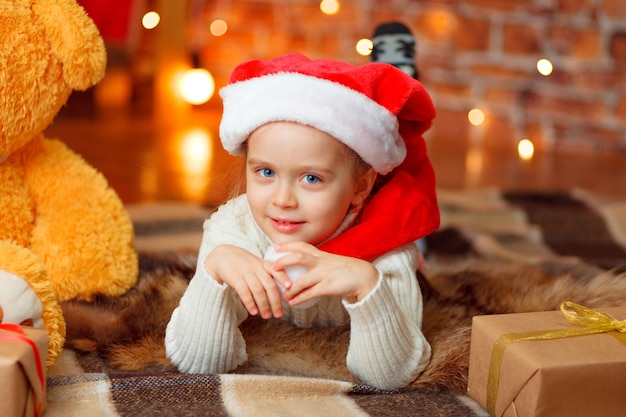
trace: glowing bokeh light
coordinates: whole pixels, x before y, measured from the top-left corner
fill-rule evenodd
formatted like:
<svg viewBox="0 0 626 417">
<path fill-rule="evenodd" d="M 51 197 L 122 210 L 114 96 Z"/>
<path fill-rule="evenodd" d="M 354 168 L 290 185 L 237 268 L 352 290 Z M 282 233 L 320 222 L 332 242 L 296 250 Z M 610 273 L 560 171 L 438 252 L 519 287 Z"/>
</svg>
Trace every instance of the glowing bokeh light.
<svg viewBox="0 0 626 417">
<path fill-rule="evenodd" d="M 324 14 L 331 15 L 336 14 L 339 10 L 340 6 L 339 1 L 335 0 L 322 0 L 320 3 L 320 9 Z"/>
<path fill-rule="evenodd" d="M 107 71 L 106 75 L 94 89 L 94 99 L 98 106 L 104 108 L 122 108 L 130 103 L 132 94 L 132 82 L 131 75 L 127 70 L 113 68 Z"/>
<path fill-rule="evenodd" d="M 215 19 L 210 25 L 210 31 L 212 35 L 218 37 L 223 35 L 227 32 L 228 28 L 227 24 L 224 20 L 220 19 Z"/>
<path fill-rule="evenodd" d="M 185 199 L 189 199 L 195 201 L 201 201 L 205 198 L 210 185 L 210 177 L 209 173 L 213 162 L 212 136 L 205 128 L 193 128 L 182 133 L 176 143 L 177 152 L 179 156 L 180 166 L 184 174 L 181 178 L 181 188 L 184 194 Z"/>
<path fill-rule="evenodd" d="M 356 45 L 356 49 L 357 53 L 363 56 L 367 56 L 371 54 L 373 47 L 373 42 L 369 39 L 365 38 L 359 40 Z"/>
<path fill-rule="evenodd" d="M 471 124 L 475 126 L 479 126 L 483 124 L 485 120 L 485 115 L 483 111 L 479 109 L 475 108 L 471 109 L 468 113 L 468 119 Z"/>
<path fill-rule="evenodd" d="M 531 160 L 534 154 L 534 145 L 532 141 L 526 138 L 523 139 L 518 142 L 518 153 L 521 159 L 526 160 Z"/>
<path fill-rule="evenodd" d="M 441 9 L 424 14 L 425 16 L 429 32 L 439 39 L 443 40 L 453 32 L 456 26 L 456 18 L 450 11 Z"/>
<path fill-rule="evenodd" d="M 210 72 L 202 68 L 186 70 L 181 77 L 178 84 L 178 91 L 182 98 L 188 103 L 196 105 L 206 103 L 213 95 L 215 88 L 215 82 Z"/>
<path fill-rule="evenodd" d="M 538 60 L 536 65 L 538 71 L 541 75 L 546 76 L 550 75 L 553 71 L 553 65 L 551 61 L 547 59 L 543 58 Z"/>
<path fill-rule="evenodd" d="M 144 28 L 149 29 L 154 29 L 159 24 L 160 20 L 160 16 L 157 12 L 153 11 L 150 11 L 145 14 L 142 19 L 142 24 Z"/>
<path fill-rule="evenodd" d="M 180 143 L 180 154 L 184 164 L 185 172 L 193 174 L 205 172 L 211 155 L 211 142 L 209 134 L 205 129 L 197 128 L 187 132 L 184 134 Z"/>
<path fill-rule="evenodd" d="M 480 183 L 480 179 L 482 175 L 484 162 L 484 157 L 482 149 L 480 146 L 471 146 L 468 150 L 465 160 L 465 171 L 464 180 L 466 185 L 471 186 L 475 186 Z"/>
</svg>

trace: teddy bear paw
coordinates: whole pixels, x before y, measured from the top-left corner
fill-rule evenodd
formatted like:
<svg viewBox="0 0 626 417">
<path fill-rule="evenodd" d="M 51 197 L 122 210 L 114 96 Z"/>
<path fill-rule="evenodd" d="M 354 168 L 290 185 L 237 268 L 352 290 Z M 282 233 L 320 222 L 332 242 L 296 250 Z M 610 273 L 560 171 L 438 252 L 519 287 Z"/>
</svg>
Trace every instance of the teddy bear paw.
<svg viewBox="0 0 626 417">
<path fill-rule="evenodd" d="M 0 292 L 0 308 L 3 312 L 2 323 L 24 324 L 31 325 L 35 327 L 44 327 L 42 315 L 42 304 L 39 298 L 26 281 L 20 277 L 4 270 L 0 270 L 0 288 L 3 288 Z"/>
</svg>

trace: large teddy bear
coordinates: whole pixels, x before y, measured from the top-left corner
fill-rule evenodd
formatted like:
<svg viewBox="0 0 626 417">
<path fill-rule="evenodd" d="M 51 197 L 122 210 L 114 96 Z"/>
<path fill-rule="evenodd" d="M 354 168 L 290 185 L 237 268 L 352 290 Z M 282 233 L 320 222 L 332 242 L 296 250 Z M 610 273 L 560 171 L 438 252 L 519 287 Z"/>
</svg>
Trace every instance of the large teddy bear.
<svg viewBox="0 0 626 417">
<path fill-rule="evenodd" d="M 84 90 L 96 84 L 105 74 L 106 54 L 103 41 L 93 22 L 74 0 L 0 0 L 0 306 L 4 323 L 27 323 L 46 328 L 50 334 L 48 366 L 54 363 L 63 346 L 65 335 L 65 322 L 58 302 L 72 299 L 91 300 L 97 295 L 119 296 L 135 284 L 138 272 L 137 255 L 134 249 L 132 225 L 117 194 L 111 189 L 102 175 L 59 141 L 45 138 L 42 133 L 65 103 L 73 90 Z"/>
</svg>

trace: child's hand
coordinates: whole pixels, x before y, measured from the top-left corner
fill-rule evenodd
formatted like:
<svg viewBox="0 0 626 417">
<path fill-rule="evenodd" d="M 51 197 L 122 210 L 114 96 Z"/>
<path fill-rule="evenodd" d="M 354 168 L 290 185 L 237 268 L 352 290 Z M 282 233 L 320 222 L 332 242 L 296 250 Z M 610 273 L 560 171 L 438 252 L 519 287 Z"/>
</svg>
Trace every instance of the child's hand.
<svg viewBox="0 0 626 417">
<path fill-rule="evenodd" d="M 286 275 L 282 271 L 286 266 L 301 265 L 309 271 L 293 283 L 291 287 L 283 294 L 283 298 L 292 306 L 320 296 L 341 296 L 352 302 L 358 302 L 366 296 L 376 287 L 379 276 L 378 270 L 369 262 L 354 258 L 336 255 L 321 251 L 312 245 L 304 242 L 289 242 L 276 245 L 277 252 L 292 252 L 274 262 L 273 267 L 277 272 L 272 274 L 283 283 Z"/>
<path fill-rule="evenodd" d="M 221 284 L 225 283 L 236 291 L 248 312 L 252 315 L 256 315 L 260 313 L 263 318 L 267 319 L 273 316 L 278 318 L 283 315 L 281 295 L 272 277 L 268 271 L 269 265 L 265 265 L 262 259 L 239 247 L 228 245 L 220 245 L 211 252 L 205 260 L 204 265 L 207 273 Z M 287 280 L 282 284 L 287 288 L 292 284 Z"/>
</svg>

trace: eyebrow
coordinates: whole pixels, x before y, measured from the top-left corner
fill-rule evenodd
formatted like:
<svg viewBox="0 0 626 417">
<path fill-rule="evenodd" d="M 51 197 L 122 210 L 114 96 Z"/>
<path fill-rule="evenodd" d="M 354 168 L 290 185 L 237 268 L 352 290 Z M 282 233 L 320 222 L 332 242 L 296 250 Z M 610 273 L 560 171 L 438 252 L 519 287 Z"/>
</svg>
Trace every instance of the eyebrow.
<svg viewBox="0 0 626 417">
<path fill-rule="evenodd" d="M 331 169 L 322 168 L 318 166 L 307 165 L 305 166 L 299 166 L 298 168 L 303 171 L 310 171 L 317 172 L 321 173 L 325 175 L 335 175 L 335 172 Z M 256 165 L 267 166 L 271 168 L 274 164 L 269 163 L 263 160 L 256 158 L 248 158 L 247 165 Z"/>
<path fill-rule="evenodd" d="M 246 165 L 273 165 L 263 160 L 256 158 L 247 158 Z"/>
</svg>

